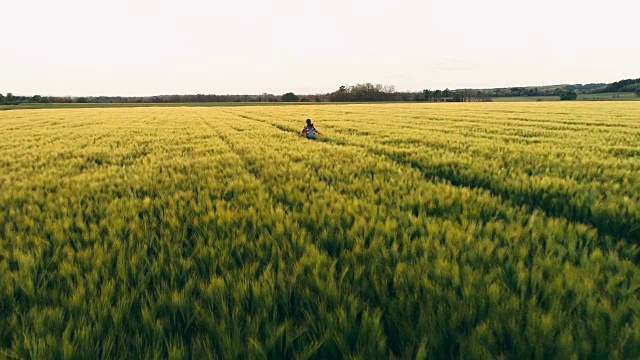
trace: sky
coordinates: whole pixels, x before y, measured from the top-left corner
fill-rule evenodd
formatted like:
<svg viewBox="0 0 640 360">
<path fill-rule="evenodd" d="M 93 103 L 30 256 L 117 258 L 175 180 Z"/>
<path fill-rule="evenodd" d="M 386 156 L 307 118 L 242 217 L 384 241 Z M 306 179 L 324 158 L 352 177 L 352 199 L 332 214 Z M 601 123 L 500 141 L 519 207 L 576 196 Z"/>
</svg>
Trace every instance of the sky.
<svg viewBox="0 0 640 360">
<path fill-rule="evenodd" d="M 640 12 L 638 0 L 547 0 L 527 1 L 501 0 L 383 0 L 281 0 L 208 1 L 202 0 L 118 0 L 104 1 L 70 0 L 0 0 L 0 93 L 22 95 L 72 96 L 190 94 L 280 94 L 291 91 L 302 94 L 334 92 L 339 86 L 368 82 L 394 86 L 398 90 L 478 88 L 576 83 L 611 82 L 626 78 L 640 78 L 640 43 L 637 16 Z"/>
</svg>

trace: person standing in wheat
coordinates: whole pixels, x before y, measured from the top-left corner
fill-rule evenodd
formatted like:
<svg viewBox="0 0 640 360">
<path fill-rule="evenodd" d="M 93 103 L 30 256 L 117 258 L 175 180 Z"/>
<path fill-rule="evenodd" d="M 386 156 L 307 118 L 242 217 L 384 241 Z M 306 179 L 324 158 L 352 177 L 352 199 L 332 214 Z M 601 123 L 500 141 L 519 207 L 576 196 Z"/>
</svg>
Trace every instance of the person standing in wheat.
<svg viewBox="0 0 640 360">
<path fill-rule="evenodd" d="M 304 136 L 308 139 L 312 140 L 316 140 L 316 134 L 318 135 L 322 135 L 314 126 L 310 119 L 306 119 L 306 125 L 302 130 L 299 135 Z"/>
</svg>

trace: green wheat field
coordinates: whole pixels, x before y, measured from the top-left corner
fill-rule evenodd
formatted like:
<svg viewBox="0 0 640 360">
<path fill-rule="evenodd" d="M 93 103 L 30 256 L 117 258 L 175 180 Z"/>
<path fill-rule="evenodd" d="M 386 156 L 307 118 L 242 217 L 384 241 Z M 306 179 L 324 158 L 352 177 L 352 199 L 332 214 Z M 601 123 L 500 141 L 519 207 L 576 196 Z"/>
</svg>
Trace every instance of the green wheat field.
<svg viewBox="0 0 640 360">
<path fill-rule="evenodd" d="M 495 103 L 73 109 L 14 110 L 0 112 L 0 359 L 238 359 L 242 358 L 359 359 L 517 359 L 638 358 L 640 348 L 640 102 L 575 103 Z M 314 142 L 296 136 L 309 117 L 324 136 Z"/>
</svg>

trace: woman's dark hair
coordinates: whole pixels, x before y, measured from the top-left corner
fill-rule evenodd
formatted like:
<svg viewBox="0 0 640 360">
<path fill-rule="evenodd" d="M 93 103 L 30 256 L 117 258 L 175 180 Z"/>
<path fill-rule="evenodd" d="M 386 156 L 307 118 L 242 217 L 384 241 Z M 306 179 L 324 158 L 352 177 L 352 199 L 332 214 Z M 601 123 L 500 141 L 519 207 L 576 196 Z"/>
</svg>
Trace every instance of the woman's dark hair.
<svg viewBox="0 0 640 360">
<path fill-rule="evenodd" d="M 306 122 L 307 125 L 312 126 L 313 125 L 311 121 L 311 119 L 307 119 Z"/>
</svg>

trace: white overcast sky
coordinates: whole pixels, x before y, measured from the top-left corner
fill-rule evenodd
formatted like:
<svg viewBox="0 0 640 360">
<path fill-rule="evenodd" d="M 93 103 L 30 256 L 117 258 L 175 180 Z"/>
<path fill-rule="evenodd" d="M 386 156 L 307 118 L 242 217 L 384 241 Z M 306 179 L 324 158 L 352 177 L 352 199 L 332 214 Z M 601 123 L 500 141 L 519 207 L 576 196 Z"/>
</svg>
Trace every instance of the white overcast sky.
<svg viewBox="0 0 640 360">
<path fill-rule="evenodd" d="M 130 0 L 93 1 L 89 0 L 0 0 L 0 93 L 55 95 L 145 95 L 185 93 L 312 93 L 333 91 L 341 85 L 368 82 L 395 85 L 398 91 L 442 88 L 519 86 L 570 83 L 610 82 L 626 78 L 640 78 L 639 0 L 547 0 L 529 1 L 505 0 L 383 0 L 284 0 L 280 1 Z"/>
</svg>

